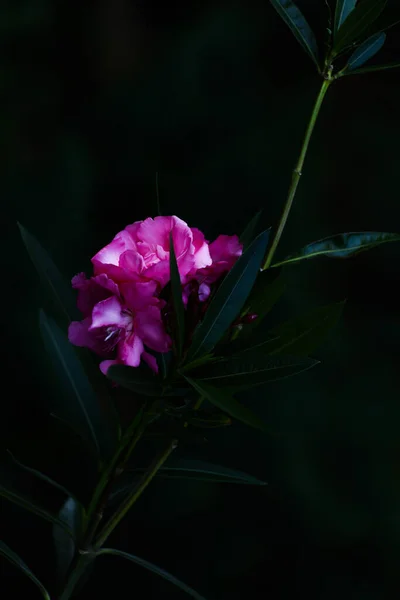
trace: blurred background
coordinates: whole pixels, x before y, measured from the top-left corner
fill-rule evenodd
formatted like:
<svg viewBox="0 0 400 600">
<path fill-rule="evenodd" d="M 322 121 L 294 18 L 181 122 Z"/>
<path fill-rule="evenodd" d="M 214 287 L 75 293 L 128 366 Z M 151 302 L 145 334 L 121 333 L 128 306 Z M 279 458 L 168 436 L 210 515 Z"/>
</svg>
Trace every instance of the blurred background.
<svg viewBox="0 0 400 600">
<path fill-rule="evenodd" d="M 5 471 L 8 467 L 5 449 L 77 489 L 91 481 L 91 467 L 56 432 L 48 414 L 56 389 L 51 383 L 52 367 L 39 335 L 38 310 L 42 303 L 40 283 L 18 234 L 18 220 L 43 244 L 67 278 L 90 267 L 90 258 L 127 224 L 156 214 L 156 171 L 163 214 L 176 214 L 212 239 L 220 233 L 240 233 L 251 216 L 262 207 L 264 227 L 277 224 L 304 131 L 320 82 L 313 65 L 267 0 L 219 0 L 171 2 L 160 0 L 99 0 L 95 1 L 1 0 L 0 11 L 1 166 L 3 315 L 1 444 Z M 243 470 L 269 483 L 265 488 L 160 480 L 149 489 L 110 540 L 110 545 L 151 560 L 188 583 L 210 600 L 272 597 L 276 600 L 304 595 L 313 600 L 392 598 L 400 583 L 400 442 L 399 355 L 400 245 L 390 244 L 346 261 L 319 259 L 290 268 L 286 296 L 270 315 L 271 324 L 318 306 L 347 298 L 343 320 L 316 356 L 322 362 L 316 369 L 247 394 L 246 401 L 278 435 L 264 436 L 237 423 L 210 436 L 206 446 L 187 448 L 185 454 Z M 278 252 L 279 257 L 330 234 L 357 230 L 400 231 L 399 166 L 400 70 L 342 79 L 330 88 L 313 137 L 296 200 Z M 1 505 L 1 536 L 51 589 L 55 562 L 50 526 L 4 501 Z M 180 599 L 185 595 L 164 581 L 119 558 L 103 557 L 96 563 L 94 575 L 80 597 L 89 598 L 101 592 L 122 597 Z M 9 599 L 40 595 L 16 568 L 1 561 L 1 589 Z M 299 0 L 299 5 L 323 45 L 328 14 L 324 0 Z M 375 63 L 400 61 L 400 28 L 393 28 Z M 24 474 L 18 486 L 58 508 L 63 500 Z M 385 19 L 400 19 L 397 0 L 389 0 Z"/>
</svg>

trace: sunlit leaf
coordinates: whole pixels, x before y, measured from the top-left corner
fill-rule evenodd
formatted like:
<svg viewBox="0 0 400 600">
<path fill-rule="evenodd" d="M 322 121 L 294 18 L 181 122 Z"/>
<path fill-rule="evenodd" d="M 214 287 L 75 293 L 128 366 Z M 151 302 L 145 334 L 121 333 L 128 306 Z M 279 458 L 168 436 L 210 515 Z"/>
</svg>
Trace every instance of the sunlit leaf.
<svg viewBox="0 0 400 600">
<path fill-rule="evenodd" d="M 301 12 L 292 0 L 270 0 L 275 9 L 288 26 L 297 40 L 303 48 L 309 55 L 318 68 L 318 49 L 315 37 L 308 23 Z"/>
<path fill-rule="evenodd" d="M 110 430 L 109 424 L 102 413 L 98 400 L 89 381 L 81 363 L 77 357 L 73 347 L 63 332 L 51 318 L 41 311 L 40 316 L 40 328 L 45 343 L 64 388 L 70 392 L 70 402 L 64 402 L 62 409 L 64 414 L 60 414 L 61 418 L 72 423 L 74 428 L 82 432 L 82 437 L 92 444 L 101 458 L 109 458 L 115 450 L 115 440 Z"/>
<path fill-rule="evenodd" d="M 344 49 L 359 39 L 379 16 L 385 7 L 387 0 L 365 0 L 358 3 L 354 9 L 347 17 L 340 28 L 337 32 L 333 48 L 333 54 L 337 55 Z"/>
<path fill-rule="evenodd" d="M 339 234 L 316 241 L 306 246 L 298 252 L 289 256 L 284 260 L 271 266 L 276 267 L 320 256 L 327 256 L 337 258 L 346 258 L 388 242 L 400 241 L 400 234 L 377 232 L 353 232 L 347 233 Z"/>
<path fill-rule="evenodd" d="M 260 268 L 261 263 L 264 257 L 269 237 L 269 231 L 265 231 L 259 235 L 237 261 L 222 282 L 208 308 L 203 320 L 195 331 L 186 361 L 191 362 L 205 354 L 208 354 L 221 339 L 242 309 L 250 293 Z"/>
<path fill-rule="evenodd" d="M 40 591 L 42 595 L 45 600 L 51 600 L 50 596 L 46 589 L 33 573 L 22 559 L 14 552 L 2 541 L 0 541 L 0 555 L 8 560 L 22 571 L 37 587 Z"/>
<path fill-rule="evenodd" d="M 245 406 L 241 404 L 234 398 L 226 392 L 211 385 L 207 382 L 186 377 L 187 380 L 198 393 L 203 396 L 211 403 L 228 414 L 233 418 L 262 431 L 266 430 L 265 424 Z"/>
<path fill-rule="evenodd" d="M 103 548 L 97 552 L 97 555 L 112 555 L 124 558 L 138 565 L 147 569 L 153 573 L 158 575 L 165 579 L 176 586 L 196 600 L 205 600 L 204 597 L 199 594 L 194 590 L 174 576 L 159 567 L 148 561 L 131 554 L 117 550 L 108 548 Z"/>
<path fill-rule="evenodd" d="M 350 71 L 356 69 L 362 65 L 375 55 L 383 46 L 385 42 L 386 38 L 386 33 L 377 33 L 369 38 L 362 44 L 358 47 L 356 51 L 352 54 L 348 60 L 347 67 Z"/>
<path fill-rule="evenodd" d="M 53 527 L 53 538 L 55 546 L 56 559 L 57 563 L 57 575 L 60 582 L 64 580 L 70 565 L 74 557 L 76 549 L 76 544 L 74 540 L 79 541 L 81 537 L 84 517 L 84 512 L 82 507 L 73 497 L 69 497 L 62 506 L 57 517 L 73 532 L 74 539 L 67 535 L 64 529 L 55 524 Z"/>
<path fill-rule="evenodd" d="M 357 0 L 337 0 L 336 4 L 334 24 L 334 35 L 335 35 L 346 19 L 356 6 Z"/>
<path fill-rule="evenodd" d="M 31 259 L 37 271 L 41 278 L 43 284 L 58 307 L 62 312 L 68 321 L 80 319 L 80 315 L 76 305 L 76 299 L 70 284 L 67 284 L 52 260 L 48 254 L 31 234 L 19 223 L 18 224 L 21 236 Z"/>
<path fill-rule="evenodd" d="M 184 342 L 185 330 L 185 314 L 182 296 L 182 286 L 173 243 L 172 236 L 170 233 L 170 239 L 169 243 L 170 247 L 170 274 L 172 298 L 174 313 L 174 332 L 177 349 L 178 357 L 181 357 Z"/>
<path fill-rule="evenodd" d="M 248 351 L 238 355 L 223 359 L 191 374 L 195 379 L 198 384 L 210 384 L 218 388 L 223 387 L 228 387 L 233 389 L 236 387 L 242 390 L 269 382 L 285 378 L 297 374 L 318 364 L 318 361 L 307 357 L 287 356 L 278 356 L 274 357 L 258 352 L 250 352 Z"/>
</svg>

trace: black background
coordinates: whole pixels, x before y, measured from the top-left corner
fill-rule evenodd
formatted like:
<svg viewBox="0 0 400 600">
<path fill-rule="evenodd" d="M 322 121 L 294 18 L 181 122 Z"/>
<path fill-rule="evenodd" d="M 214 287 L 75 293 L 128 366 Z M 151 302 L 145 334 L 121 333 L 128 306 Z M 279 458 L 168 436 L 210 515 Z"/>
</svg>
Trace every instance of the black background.
<svg viewBox="0 0 400 600">
<path fill-rule="evenodd" d="M 2 252 L 2 387 L 1 446 L 76 489 L 91 486 L 91 465 L 55 432 L 47 411 L 57 389 L 48 382 L 52 368 L 39 336 L 37 314 L 42 302 L 40 283 L 18 235 L 17 220 L 36 236 L 68 277 L 89 267 L 89 258 L 127 224 L 156 214 L 155 174 L 158 170 L 162 213 L 178 215 L 212 239 L 220 233 L 239 233 L 255 211 L 262 207 L 264 227 L 277 224 L 292 170 L 320 82 L 313 65 L 267 0 L 184 2 L 112 0 L 57 2 L 53 0 L 3 0 L 0 6 L 1 152 Z M 270 314 L 273 323 L 316 306 L 348 298 L 344 317 L 324 347 L 316 353 L 322 365 L 295 378 L 255 390 L 245 401 L 279 434 L 266 437 L 238 424 L 210 436 L 206 448 L 187 448 L 181 453 L 246 471 L 268 482 L 264 488 L 160 480 L 153 484 L 111 538 L 110 545 L 142 556 L 169 570 L 211 600 L 270 597 L 284 599 L 302 595 L 318 600 L 392 598 L 399 585 L 400 538 L 399 349 L 399 246 L 394 243 L 345 261 L 320 259 L 291 268 L 285 300 Z M 313 137 L 296 200 L 277 255 L 281 256 L 311 241 L 340 231 L 399 231 L 399 70 L 342 79 L 329 90 Z M 166 582 L 121 559 L 102 556 L 80 597 L 184 598 L 184 594 Z M 53 588 L 55 563 L 50 526 L 3 501 L 1 517 L 2 538 L 23 557 L 47 586 Z M 2 562 L 2 586 L 10 600 L 25 594 L 39 598 L 37 590 L 14 568 Z M 298 1 L 322 45 L 328 10 L 323 0 Z M 17 485 L 51 507 L 59 508 L 62 498 L 22 474 Z M 376 62 L 400 60 L 399 28 L 393 28 Z M 400 18 L 395 0 L 388 3 L 387 18 Z M 9 462 L 4 451 L 4 471 L 8 473 Z"/>
</svg>

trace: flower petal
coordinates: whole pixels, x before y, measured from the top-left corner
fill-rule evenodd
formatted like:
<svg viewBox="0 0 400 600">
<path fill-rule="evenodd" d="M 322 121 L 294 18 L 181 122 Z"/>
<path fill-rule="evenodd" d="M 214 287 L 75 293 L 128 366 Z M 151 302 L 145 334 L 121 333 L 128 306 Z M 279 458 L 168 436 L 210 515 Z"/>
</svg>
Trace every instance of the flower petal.
<svg viewBox="0 0 400 600">
<path fill-rule="evenodd" d="M 74 345 L 80 347 L 86 347 L 98 354 L 105 357 L 107 354 L 104 349 L 104 344 L 102 340 L 96 337 L 94 333 L 90 331 L 91 320 L 90 317 L 78 322 L 71 322 L 68 331 L 68 340 Z"/>
<path fill-rule="evenodd" d="M 199 269 L 204 268 L 212 264 L 212 259 L 210 253 L 208 244 L 206 241 L 202 232 L 196 228 L 191 228 L 193 236 L 194 256 L 194 267 L 196 270 Z"/>
<path fill-rule="evenodd" d="M 140 336 L 144 343 L 151 349 L 158 352 L 167 352 L 170 348 L 171 344 L 171 340 L 169 336 L 166 332 L 161 318 L 161 314 L 159 308 L 154 306 L 149 306 L 147 310 L 137 312 L 134 318 L 134 325 L 135 331 Z"/>
<path fill-rule="evenodd" d="M 158 373 L 158 367 L 157 362 L 155 357 L 149 353 L 145 351 L 142 354 L 142 358 L 155 373 Z"/>
<path fill-rule="evenodd" d="M 117 364 L 121 364 L 122 363 L 118 360 L 104 360 L 106 361 L 102 361 L 99 366 L 101 368 L 100 369 L 104 375 L 107 375 L 107 370 L 108 372 L 109 367 Z"/>
<path fill-rule="evenodd" d="M 158 304 L 158 300 L 155 296 L 158 286 L 156 281 L 139 281 L 120 284 L 120 288 L 126 304 L 131 310 L 143 310 L 150 304 Z"/>
<path fill-rule="evenodd" d="M 144 346 L 142 340 L 136 333 L 132 333 L 118 344 L 118 359 L 124 364 L 128 366 L 137 367 L 139 366 L 142 354 L 144 350 Z"/>
<path fill-rule="evenodd" d="M 92 312 L 92 323 L 90 329 L 91 330 L 104 327 L 112 327 L 126 329 L 132 321 L 131 315 L 124 313 L 122 307 L 120 300 L 117 297 L 113 296 L 96 304 Z"/>
</svg>

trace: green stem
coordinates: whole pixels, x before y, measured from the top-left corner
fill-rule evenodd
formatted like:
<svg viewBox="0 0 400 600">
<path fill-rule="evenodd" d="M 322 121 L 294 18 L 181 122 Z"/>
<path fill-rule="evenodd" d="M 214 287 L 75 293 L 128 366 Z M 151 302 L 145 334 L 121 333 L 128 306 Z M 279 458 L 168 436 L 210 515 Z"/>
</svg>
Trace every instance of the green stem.
<svg viewBox="0 0 400 600">
<path fill-rule="evenodd" d="M 332 81 L 331 77 L 324 80 L 315 103 L 306 131 L 301 150 L 297 163 L 293 171 L 291 183 L 289 189 L 288 196 L 275 235 L 262 269 L 267 269 L 271 264 L 273 257 L 278 245 L 287 221 L 302 173 L 302 170 L 310 141 L 315 125 L 318 116 L 326 93 Z"/>
<path fill-rule="evenodd" d="M 99 534 L 95 542 L 95 549 L 99 549 L 104 543 L 112 532 L 144 491 L 176 447 L 178 443 L 177 440 L 172 440 L 164 451 L 155 459 L 138 483 L 131 495 L 120 505 L 115 513 L 111 517 Z"/>
<path fill-rule="evenodd" d="M 60 600 L 69 600 L 74 592 L 75 588 L 85 571 L 89 564 L 95 557 L 95 555 L 87 554 L 78 554 L 76 558 L 73 569 L 65 587 L 60 597 Z"/>
</svg>

